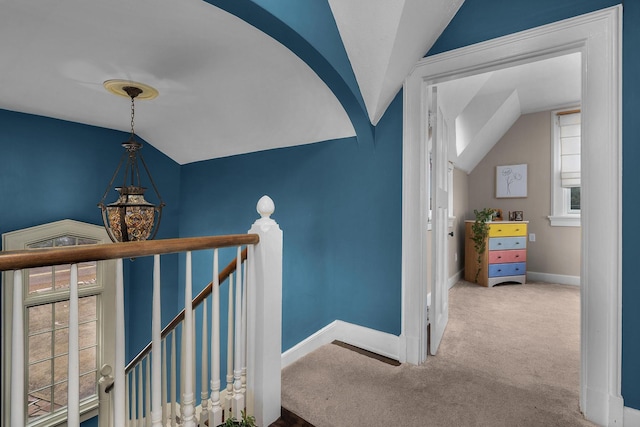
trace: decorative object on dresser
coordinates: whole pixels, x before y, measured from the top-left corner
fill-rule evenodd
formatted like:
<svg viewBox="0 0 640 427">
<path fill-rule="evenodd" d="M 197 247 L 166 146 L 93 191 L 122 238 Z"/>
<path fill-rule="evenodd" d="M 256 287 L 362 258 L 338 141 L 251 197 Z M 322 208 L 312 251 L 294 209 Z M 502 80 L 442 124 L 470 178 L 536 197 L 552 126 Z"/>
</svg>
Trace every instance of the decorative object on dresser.
<svg viewBox="0 0 640 427">
<path fill-rule="evenodd" d="M 484 247 L 476 250 L 476 239 L 474 235 L 474 227 L 478 221 L 468 220 L 465 223 L 465 280 L 477 283 L 482 286 L 491 287 L 497 284 L 509 282 L 526 283 L 526 241 L 528 221 L 512 221 L 486 222 L 488 233 Z"/>
</svg>

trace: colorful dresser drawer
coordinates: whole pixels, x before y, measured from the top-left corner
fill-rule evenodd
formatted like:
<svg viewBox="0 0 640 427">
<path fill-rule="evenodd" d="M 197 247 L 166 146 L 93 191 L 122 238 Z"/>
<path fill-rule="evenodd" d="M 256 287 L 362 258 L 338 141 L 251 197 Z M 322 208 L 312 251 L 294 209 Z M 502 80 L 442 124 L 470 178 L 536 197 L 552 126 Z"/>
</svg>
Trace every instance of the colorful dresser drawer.
<svg viewBox="0 0 640 427">
<path fill-rule="evenodd" d="M 526 224 L 522 223 L 491 223 L 489 226 L 489 237 L 499 237 L 522 236 L 526 236 L 527 232 Z"/>
<path fill-rule="evenodd" d="M 488 273 L 489 277 L 496 277 L 513 276 L 524 275 L 526 272 L 526 263 L 522 262 L 517 263 L 510 263 L 494 264 L 490 264 Z"/>
<path fill-rule="evenodd" d="M 518 262 L 522 262 L 526 261 L 526 250 L 501 250 L 497 251 L 489 251 L 489 264 L 505 263 Z"/>
<path fill-rule="evenodd" d="M 497 237 L 495 238 L 489 238 L 489 251 L 498 250 L 503 250 L 526 249 L 526 237 Z"/>
</svg>

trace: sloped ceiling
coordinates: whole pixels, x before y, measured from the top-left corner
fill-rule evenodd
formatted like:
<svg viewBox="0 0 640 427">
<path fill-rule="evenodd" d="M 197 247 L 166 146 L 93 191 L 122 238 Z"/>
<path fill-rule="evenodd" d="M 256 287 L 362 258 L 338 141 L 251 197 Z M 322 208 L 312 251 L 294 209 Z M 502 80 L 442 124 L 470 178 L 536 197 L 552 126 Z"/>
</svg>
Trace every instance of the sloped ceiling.
<svg viewBox="0 0 640 427">
<path fill-rule="evenodd" d="M 462 4 L 464 0 L 409 0 L 401 1 L 375 0 L 329 0 L 343 41 L 364 99 L 371 123 L 377 124 L 414 65 L 431 47 Z"/>
<path fill-rule="evenodd" d="M 123 79 L 141 82 L 155 87 L 161 93 L 157 99 L 136 102 L 136 133 L 180 164 L 256 151 L 355 136 L 361 141 L 371 140 L 372 130 L 401 86 L 412 65 L 427 52 L 460 6 L 463 0 L 409 0 L 394 2 L 356 0 L 347 2 L 251 1 L 150 0 L 94 2 L 63 0 L 35 4 L 18 0 L 4 0 L 0 5 L 0 108 L 62 119 L 125 131 L 129 130 L 129 100 L 106 92 L 102 85 L 108 79 Z"/>
<path fill-rule="evenodd" d="M 571 106 L 579 106 L 581 99 L 581 53 L 574 53 L 540 60 L 487 73 L 475 75 L 438 84 L 438 98 L 450 126 L 455 128 L 455 140 L 449 148 L 450 160 L 460 169 L 469 173 L 493 147 L 521 115 L 536 112 Z"/>
</svg>

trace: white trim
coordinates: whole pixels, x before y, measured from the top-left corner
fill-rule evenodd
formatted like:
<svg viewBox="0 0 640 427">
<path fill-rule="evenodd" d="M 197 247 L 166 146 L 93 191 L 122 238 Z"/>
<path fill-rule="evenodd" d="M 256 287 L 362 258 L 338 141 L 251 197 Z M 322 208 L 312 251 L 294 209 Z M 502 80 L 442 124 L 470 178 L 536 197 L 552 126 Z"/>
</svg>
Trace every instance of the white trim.
<svg viewBox="0 0 640 427">
<path fill-rule="evenodd" d="M 542 282 L 559 284 L 566 285 L 576 286 L 580 286 L 580 276 L 575 276 L 555 274 L 527 271 L 526 275 L 527 277 L 527 282 Z"/>
<path fill-rule="evenodd" d="M 628 407 L 624 407 L 623 412 L 624 421 L 623 426 L 628 427 L 640 426 L 640 410 Z"/>
<path fill-rule="evenodd" d="M 453 228 L 456 217 L 454 216 L 449 216 L 448 219 L 448 228 Z M 431 231 L 432 229 L 432 223 L 430 220 L 427 225 L 427 231 Z"/>
<path fill-rule="evenodd" d="M 453 287 L 456 283 L 462 279 L 464 270 L 462 269 L 449 278 L 448 283 L 448 287 L 449 289 Z"/>
<path fill-rule="evenodd" d="M 548 216 L 549 221 L 551 226 L 577 227 L 581 227 L 581 220 L 580 215 L 568 215 L 564 216 Z"/>
<path fill-rule="evenodd" d="M 400 341 L 398 336 L 339 320 L 336 320 L 299 343 L 290 349 L 282 353 L 282 368 L 285 368 L 299 359 L 312 352 L 324 345 L 332 342 L 338 340 L 387 357 L 397 360 L 399 359 L 398 349 Z"/>
<path fill-rule="evenodd" d="M 580 406 L 588 419 L 600 425 L 620 425 L 622 412 L 621 383 L 621 212 L 621 45 L 622 9 L 619 5 L 610 8 L 422 59 L 404 82 L 403 149 L 402 316 L 401 353 L 411 364 L 425 361 L 420 349 L 427 332 L 421 311 L 424 306 L 427 273 L 425 264 L 426 244 L 425 234 L 416 231 L 426 229 L 424 130 L 426 89 L 429 85 L 542 59 L 580 51 L 582 55 L 582 103 L 583 125 L 581 168 L 584 174 L 582 217 L 583 235 L 582 243 L 581 294 L 581 371 Z"/>
<path fill-rule="evenodd" d="M 25 249 L 27 244 L 41 240 L 61 236 L 73 236 L 98 240 L 103 244 L 112 243 L 103 226 L 85 223 L 69 219 L 65 219 L 2 234 L 2 250 L 10 250 Z M 105 325 L 114 324 L 114 303 L 108 303 L 114 299 L 115 267 L 115 261 L 101 261 L 102 267 L 97 271 L 100 276 L 101 290 L 98 294 L 95 287 L 87 287 L 79 291 L 81 296 L 86 294 L 99 295 L 100 303 L 98 308 L 99 328 L 98 346 L 102 350 L 98 356 L 98 373 L 101 366 L 105 364 L 113 365 L 114 357 L 114 348 L 112 344 L 115 340 L 113 328 L 106 328 Z M 11 331 L 11 307 L 7 304 L 12 300 L 13 275 L 8 272 L 3 272 L 4 284 L 2 291 L 3 322 L 2 327 L 2 351 L 4 355 L 11 351 L 11 334 L 6 335 L 5 331 Z M 97 392 L 93 396 L 80 402 L 80 422 L 85 421 L 98 415 L 98 397 Z M 63 425 L 67 417 L 67 409 L 62 409 L 31 422 L 30 425 Z M 2 400 L 3 414 L 0 418 L 8 424 L 11 410 L 10 403 L 10 381 L 2 383 Z M 3 378 L 10 378 L 12 368 L 10 358 L 2 362 Z M 41 297 L 25 296 L 23 304 L 28 300 L 31 305 Z"/>
<path fill-rule="evenodd" d="M 336 333 L 335 330 L 337 321 L 334 321 L 297 344 L 291 348 L 282 353 L 282 369 L 288 366 L 306 355 L 311 353 L 324 345 L 328 344 L 335 340 Z"/>
</svg>

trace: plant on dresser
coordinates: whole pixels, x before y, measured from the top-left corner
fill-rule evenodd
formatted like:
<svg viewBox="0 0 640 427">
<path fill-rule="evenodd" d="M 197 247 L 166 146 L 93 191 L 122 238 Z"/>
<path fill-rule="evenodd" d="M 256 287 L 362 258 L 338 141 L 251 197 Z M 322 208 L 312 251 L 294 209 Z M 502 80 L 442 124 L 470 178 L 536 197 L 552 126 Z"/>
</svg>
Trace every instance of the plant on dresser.
<svg viewBox="0 0 640 427">
<path fill-rule="evenodd" d="M 480 272 L 482 269 L 482 254 L 484 254 L 489 233 L 489 226 L 488 221 L 494 217 L 495 210 L 491 208 L 484 208 L 482 211 L 474 210 L 475 220 L 470 228 L 472 229 L 471 238 L 474 243 L 474 247 L 476 254 L 477 269 L 473 281 L 477 282 Z"/>
<path fill-rule="evenodd" d="M 499 283 L 510 282 L 526 283 L 526 240 L 528 221 L 506 221 L 486 222 L 488 229 L 488 234 L 485 238 L 485 247 L 480 251 L 476 251 L 475 234 L 473 228 L 475 221 L 466 221 L 465 254 L 465 280 L 477 283 L 483 286 L 491 287 Z"/>
</svg>

